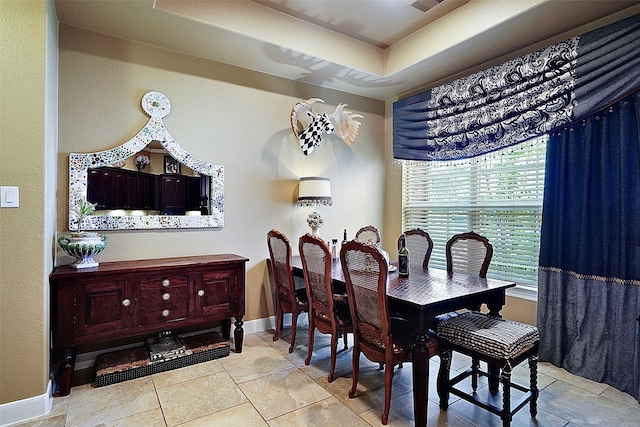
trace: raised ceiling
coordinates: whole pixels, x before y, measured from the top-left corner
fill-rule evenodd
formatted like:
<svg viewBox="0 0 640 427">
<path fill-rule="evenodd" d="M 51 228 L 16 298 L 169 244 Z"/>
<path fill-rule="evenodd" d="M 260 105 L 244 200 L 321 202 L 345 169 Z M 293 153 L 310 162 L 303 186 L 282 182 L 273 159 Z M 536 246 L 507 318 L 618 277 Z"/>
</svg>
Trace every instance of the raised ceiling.
<svg viewBox="0 0 640 427">
<path fill-rule="evenodd" d="M 405 94 L 450 80 L 635 14 L 640 13 L 640 1 L 476 0 L 269 0 L 139 0 L 135 1 L 55 0 L 56 10 L 61 23 L 161 47 L 212 60 L 298 81 L 382 100 L 395 99 Z"/>
</svg>

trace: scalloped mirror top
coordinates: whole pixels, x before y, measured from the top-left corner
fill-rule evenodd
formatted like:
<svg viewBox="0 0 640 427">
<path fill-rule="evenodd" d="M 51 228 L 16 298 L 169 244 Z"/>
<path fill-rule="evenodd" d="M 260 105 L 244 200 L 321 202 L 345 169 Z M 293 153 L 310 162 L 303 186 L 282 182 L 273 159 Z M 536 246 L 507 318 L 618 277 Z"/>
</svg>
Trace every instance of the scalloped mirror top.
<svg viewBox="0 0 640 427">
<path fill-rule="evenodd" d="M 109 206 L 99 207 L 95 214 L 87 217 L 79 227 L 83 230 L 167 229 L 190 228 L 220 228 L 224 226 L 224 167 L 203 161 L 183 149 L 174 139 L 166 128 L 162 119 L 169 114 L 171 107 L 169 99 L 163 93 L 152 91 L 143 96 L 141 104 L 143 110 L 150 118 L 146 125 L 130 140 L 115 148 L 95 153 L 69 153 L 69 212 L 73 212 L 81 200 L 87 200 L 88 195 L 90 171 L 109 166 L 117 168 L 124 164 L 128 158 L 136 155 L 153 143 L 157 143 L 170 155 L 165 157 L 165 162 L 171 167 L 169 171 L 165 165 L 165 173 L 153 176 L 149 185 L 158 189 L 152 197 L 154 205 L 151 210 L 122 210 L 121 206 L 110 209 Z M 185 186 L 189 177 L 177 174 L 177 161 L 188 168 L 195 174 L 197 198 L 201 202 L 196 208 L 190 209 L 184 205 L 186 197 L 177 193 L 174 185 L 176 181 Z M 69 231 L 75 231 L 79 228 L 69 217 Z M 110 197 L 109 191 L 116 191 L 115 187 L 102 189 Z M 110 183 L 114 185 L 123 185 L 115 178 Z M 100 204 L 97 199 L 88 201 Z M 177 207 L 175 198 L 179 199 Z"/>
</svg>

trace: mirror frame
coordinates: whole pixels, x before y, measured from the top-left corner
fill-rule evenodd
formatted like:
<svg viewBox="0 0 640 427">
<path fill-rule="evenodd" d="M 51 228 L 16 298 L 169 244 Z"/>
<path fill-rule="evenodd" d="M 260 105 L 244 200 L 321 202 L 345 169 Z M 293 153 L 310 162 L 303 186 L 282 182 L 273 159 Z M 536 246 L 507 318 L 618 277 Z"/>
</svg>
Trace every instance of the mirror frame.
<svg viewBox="0 0 640 427">
<path fill-rule="evenodd" d="M 202 216 L 176 215 L 116 216 L 89 215 L 81 225 L 82 230 L 120 230 L 155 229 L 222 228 L 224 224 L 224 166 L 205 162 L 192 155 L 179 145 L 169 133 L 161 119 L 170 113 L 170 103 L 167 97 L 160 92 L 150 91 L 143 96 L 141 106 L 150 119 L 144 127 L 130 140 L 115 148 L 99 152 L 89 153 L 69 153 L 69 213 L 74 211 L 82 200 L 86 200 L 87 196 L 89 169 L 111 165 L 135 155 L 153 141 L 158 142 L 175 159 L 199 174 L 211 176 L 210 193 L 210 214 Z M 69 214 L 68 226 L 70 231 L 77 231 L 78 227 Z"/>
</svg>

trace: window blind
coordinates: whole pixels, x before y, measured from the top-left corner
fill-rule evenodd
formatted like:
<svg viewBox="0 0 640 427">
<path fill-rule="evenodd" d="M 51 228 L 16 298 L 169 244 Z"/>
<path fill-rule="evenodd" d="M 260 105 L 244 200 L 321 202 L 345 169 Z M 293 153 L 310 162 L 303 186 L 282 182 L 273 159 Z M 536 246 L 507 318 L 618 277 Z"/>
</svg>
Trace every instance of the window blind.
<svg viewBox="0 0 640 427">
<path fill-rule="evenodd" d="M 472 160 L 448 162 L 405 162 L 402 168 L 403 192 L 403 230 L 420 228 L 428 232 L 435 243 L 429 266 L 446 269 L 445 248 L 447 240 L 455 234 L 470 231 L 486 236 L 494 247 L 494 252 L 487 277 L 514 281 L 522 288 L 535 292 L 537 285 L 537 276 L 545 166 L 546 136 L 541 136 L 508 149 L 477 157 Z"/>
</svg>

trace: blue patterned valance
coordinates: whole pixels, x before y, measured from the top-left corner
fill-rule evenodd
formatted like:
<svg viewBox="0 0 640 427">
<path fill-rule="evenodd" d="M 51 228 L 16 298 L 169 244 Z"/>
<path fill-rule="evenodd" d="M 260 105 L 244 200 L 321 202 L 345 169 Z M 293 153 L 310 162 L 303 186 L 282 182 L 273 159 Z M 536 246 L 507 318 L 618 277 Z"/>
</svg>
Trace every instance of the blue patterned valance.
<svg viewBox="0 0 640 427">
<path fill-rule="evenodd" d="M 402 160 L 427 161 L 469 158 L 510 146 L 581 119 L 640 88 L 640 14 L 474 74 L 396 102 L 393 108 L 393 140 L 394 158 Z"/>
</svg>

